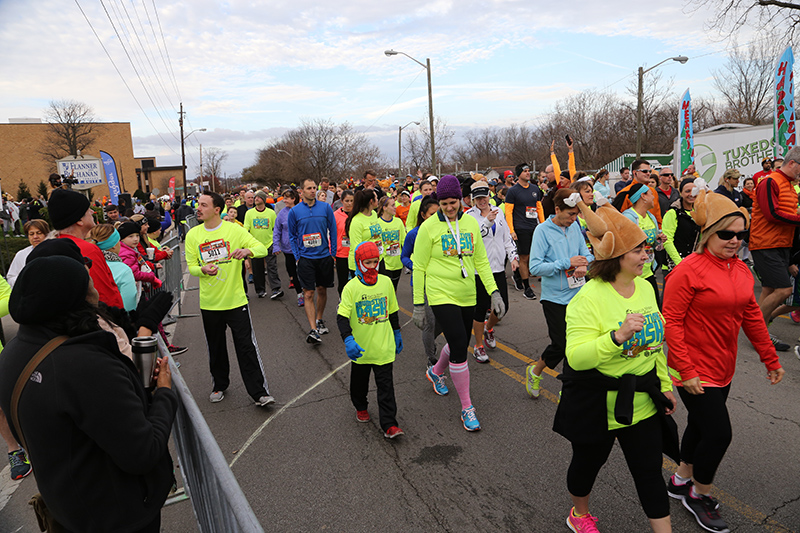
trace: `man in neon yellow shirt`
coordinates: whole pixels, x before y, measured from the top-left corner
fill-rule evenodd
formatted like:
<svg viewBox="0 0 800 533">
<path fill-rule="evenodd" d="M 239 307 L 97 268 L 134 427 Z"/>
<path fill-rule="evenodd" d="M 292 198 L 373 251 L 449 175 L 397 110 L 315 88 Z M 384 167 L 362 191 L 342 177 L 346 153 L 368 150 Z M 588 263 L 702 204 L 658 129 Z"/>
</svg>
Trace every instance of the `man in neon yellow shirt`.
<svg viewBox="0 0 800 533">
<path fill-rule="evenodd" d="M 229 364 L 225 332 L 226 327 L 230 327 L 242 378 L 248 393 L 259 406 L 265 406 L 275 402 L 274 398 L 270 395 L 261 357 L 253 333 L 247 298 L 241 280 L 242 261 L 248 257 L 264 257 L 268 251 L 265 246 L 238 224 L 223 221 L 219 214 L 225 206 L 222 196 L 213 192 L 204 192 L 199 199 L 197 209 L 197 219 L 204 223 L 191 229 L 186 236 L 185 247 L 186 261 L 190 273 L 200 278 L 199 283 L 200 308 L 209 355 L 209 361 L 213 384 L 210 399 L 213 403 L 224 399 L 224 392 L 229 386 Z"/>
<path fill-rule="evenodd" d="M 276 217 L 274 210 L 267 207 L 266 202 L 267 194 L 260 190 L 255 194 L 254 207 L 246 212 L 244 226 L 250 234 L 256 237 L 267 249 L 267 254 L 265 258 L 255 258 L 251 260 L 254 284 L 258 298 L 266 297 L 265 276 L 265 268 L 272 294 L 270 298 L 274 300 L 285 295 L 281 289 L 281 282 L 278 274 L 277 259 L 273 251 L 273 235 Z"/>
</svg>

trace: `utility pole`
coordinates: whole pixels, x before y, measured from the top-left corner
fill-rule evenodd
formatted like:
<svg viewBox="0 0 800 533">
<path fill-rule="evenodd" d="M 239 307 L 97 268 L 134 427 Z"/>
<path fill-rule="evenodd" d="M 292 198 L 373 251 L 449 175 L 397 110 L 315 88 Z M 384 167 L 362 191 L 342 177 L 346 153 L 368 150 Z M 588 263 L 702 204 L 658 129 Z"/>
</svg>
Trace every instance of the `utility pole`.
<svg viewBox="0 0 800 533">
<path fill-rule="evenodd" d="M 187 198 L 188 192 L 186 174 L 185 148 L 184 144 L 185 144 L 183 124 L 184 118 L 184 114 L 182 102 L 180 103 L 179 122 L 180 128 L 181 146 L 182 168 L 183 180 L 182 178 L 183 186 L 183 193 L 182 197 Z"/>
<path fill-rule="evenodd" d="M 201 189 L 205 186 L 203 186 L 204 176 L 202 158 L 202 144 L 199 145 L 200 155 L 200 187 Z"/>
<path fill-rule="evenodd" d="M 431 72 L 430 60 L 428 57 L 426 61 L 427 67 L 428 88 L 429 110 L 430 143 L 431 149 L 431 157 L 432 161 L 431 166 L 431 172 L 436 166 L 435 146 L 434 139 L 434 116 L 432 95 Z"/>
</svg>

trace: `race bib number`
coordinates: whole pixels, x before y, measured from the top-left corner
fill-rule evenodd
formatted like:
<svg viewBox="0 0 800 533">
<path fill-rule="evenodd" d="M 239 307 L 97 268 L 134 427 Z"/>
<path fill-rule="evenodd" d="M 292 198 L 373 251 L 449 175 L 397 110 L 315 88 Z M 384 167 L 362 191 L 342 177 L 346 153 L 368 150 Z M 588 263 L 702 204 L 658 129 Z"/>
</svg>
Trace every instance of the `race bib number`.
<svg viewBox="0 0 800 533">
<path fill-rule="evenodd" d="M 386 251 L 386 255 L 389 256 L 396 257 L 401 255 L 401 249 L 399 243 L 390 243 L 387 247 Z"/>
<path fill-rule="evenodd" d="M 384 252 L 383 243 L 381 242 L 376 242 L 377 247 L 380 255 L 382 255 Z"/>
<path fill-rule="evenodd" d="M 212 241 L 200 245 L 200 250 L 201 258 L 204 263 L 211 263 L 225 261 L 229 259 L 229 252 L 228 245 L 224 239 L 220 239 Z"/>
<path fill-rule="evenodd" d="M 574 277 L 575 268 L 570 268 L 566 273 L 568 284 L 568 288 L 573 289 L 579 288 L 586 283 L 585 277 Z"/>
<path fill-rule="evenodd" d="M 346 248 L 346 247 L 350 247 L 350 241 L 348 237 L 347 236 L 343 236 L 341 240 L 341 247 Z"/>
<path fill-rule="evenodd" d="M 534 219 L 538 218 L 537 213 L 537 208 L 535 207 L 526 207 L 526 218 L 530 219 Z"/>
<path fill-rule="evenodd" d="M 303 234 L 303 243 L 305 248 L 310 248 L 317 247 L 322 245 L 322 238 L 320 233 L 313 233 L 309 234 Z"/>
<path fill-rule="evenodd" d="M 645 244 L 645 251 L 647 255 L 647 263 L 651 263 L 655 260 L 655 256 L 653 247 L 649 244 Z"/>
</svg>

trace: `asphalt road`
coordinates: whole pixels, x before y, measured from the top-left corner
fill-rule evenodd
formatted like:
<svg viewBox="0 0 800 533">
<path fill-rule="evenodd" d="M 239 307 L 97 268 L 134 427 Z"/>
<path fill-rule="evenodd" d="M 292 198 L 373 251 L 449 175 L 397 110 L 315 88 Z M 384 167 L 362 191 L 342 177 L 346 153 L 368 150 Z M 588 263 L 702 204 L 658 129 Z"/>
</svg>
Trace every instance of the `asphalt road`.
<svg viewBox="0 0 800 533">
<path fill-rule="evenodd" d="M 542 398 L 531 401 L 524 389 L 524 369 L 549 344 L 540 302 L 526 300 L 512 288 L 510 312 L 497 328 L 498 348 L 490 352 L 491 364 L 480 365 L 470 357 L 471 394 L 483 430 L 468 434 L 460 424 L 458 395 L 436 396 L 426 378 L 421 336 L 408 315 L 400 315 L 405 347 L 396 360 L 394 372 L 399 424 L 407 435 L 392 441 L 385 440 L 379 427 L 373 386 L 370 398 L 371 423 L 358 423 L 348 395 L 349 370 L 344 348 L 335 326 L 336 292 L 332 291 L 324 318 L 332 331 L 317 348 L 304 343 L 308 328 L 304 313 L 287 289 L 288 281 L 281 266 L 281 275 L 287 295 L 281 300 L 257 299 L 250 285 L 252 317 L 271 390 L 278 403 L 265 409 L 257 408 L 246 394 L 233 359 L 231 386 L 221 404 L 209 403 L 210 380 L 200 318 L 181 318 L 172 341 L 192 348 L 178 358 L 183 374 L 254 511 L 266 531 L 506 531 L 551 532 L 568 531 L 564 522 L 571 505 L 564 478 L 571 454 L 568 442 L 551 429 L 560 384 L 552 374 L 544 377 Z M 738 367 L 728 403 L 735 437 L 715 481 L 715 494 L 732 532 L 800 531 L 800 463 L 796 456 L 800 440 L 799 361 L 791 351 L 780 354 L 787 373 L 781 385 L 769 386 L 764 367 L 742 334 Z M 590 506 L 603 532 L 640 532 L 649 530 L 620 449 L 616 446 L 595 485 Z M 0 513 L 0 531 L 38 531 L 27 501 L 36 488 L 32 475 L 21 482 L 0 484 L 0 502 L 13 485 L 18 487 Z M 189 502 L 183 501 L 163 510 L 163 532 L 197 531 Z M 702 531 L 679 502 L 671 501 L 673 527 L 676 532 Z M 794 346 L 800 329 L 787 318 L 778 319 L 771 330 Z M 411 310 L 409 276 L 403 275 L 397 295 L 402 309 Z M 197 291 L 185 292 L 184 313 L 197 312 Z M 685 412 L 680 403 L 676 416 L 680 428 L 685 428 Z M 665 458 L 664 478 L 676 467 Z"/>
</svg>

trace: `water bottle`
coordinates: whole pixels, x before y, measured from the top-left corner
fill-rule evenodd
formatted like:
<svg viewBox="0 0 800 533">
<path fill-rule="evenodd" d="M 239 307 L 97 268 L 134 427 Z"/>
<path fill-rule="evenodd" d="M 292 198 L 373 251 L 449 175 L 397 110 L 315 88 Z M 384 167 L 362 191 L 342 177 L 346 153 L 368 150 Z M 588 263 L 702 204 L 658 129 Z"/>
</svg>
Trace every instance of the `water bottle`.
<svg viewBox="0 0 800 533">
<path fill-rule="evenodd" d="M 139 373 L 143 385 L 146 389 L 151 389 L 154 385 L 153 374 L 156 366 L 159 354 L 158 347 L 158 342 L 155 336 L 145 336 L 143 337 L 137 337 L 132 340 L 131 344 L 133 356 L 133 361 Z"/>
</svg>

